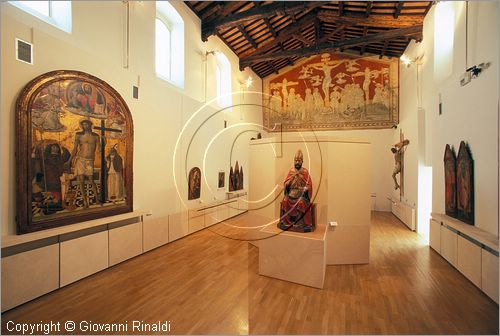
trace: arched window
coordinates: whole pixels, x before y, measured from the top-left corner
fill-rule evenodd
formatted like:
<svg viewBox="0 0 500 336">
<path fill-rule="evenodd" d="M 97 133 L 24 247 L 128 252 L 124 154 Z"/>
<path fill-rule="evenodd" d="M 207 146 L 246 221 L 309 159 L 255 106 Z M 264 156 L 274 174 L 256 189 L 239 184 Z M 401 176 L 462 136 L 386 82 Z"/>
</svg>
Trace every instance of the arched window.
<svg viewBox="0 0 500 336">
<path fill-rule="evenodd" d="M 156 1 L 156 8 L 155 33 L 155 58 L 156 74 L 161 78 L 181 88 L 184 88 L 184 22 L 182 18 L 170 3 L 166 1 Z"/>
<path fill-rule="evenodd" d="M 53 1 L 11 1 L 8 2 L 24 11 L 68 33 L 71 33 L 72 25 L 72 20 L 71 1 Z"/>
<path fill-rule="evenodd" d="M 451 75 L 452 71 L 453 61 L 454 35 L 455 27 L 455 12 L 456 4 L 451 1 L 445 1 L 437 3 L 434 16 L 434 78 L 440 80 L 444 79 Z"/>
<path fill-rule="evenodd" d="M 217 96 L 217 100 L 218 104 L 222 107 L 226 107 L 230 106 L 232 102 L 231 89 L 231 65 L 227 57 L 223 53 L 217 52 L 216 57 L 217 62 L 216 67 Z"/>
<path fill-rule="evenodd" d="M 156 48 L 155 55 L 156 73 L 160 76 L 166 79 L 170 79 L 171 71 L 171 40 L 171 32 L 165 23 L 160 19 L 156 17 L 155 24 L 156 31 L 155 42 Z"/>
</svg>

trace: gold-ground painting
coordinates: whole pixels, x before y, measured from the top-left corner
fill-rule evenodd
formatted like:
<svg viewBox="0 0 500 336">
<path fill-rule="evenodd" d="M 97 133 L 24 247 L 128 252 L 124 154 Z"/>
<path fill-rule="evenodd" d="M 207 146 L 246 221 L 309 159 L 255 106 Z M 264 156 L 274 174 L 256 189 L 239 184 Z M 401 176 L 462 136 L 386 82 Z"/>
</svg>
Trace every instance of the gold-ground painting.
<svg viewBox="0 0 500 336">
<path fill-rule="evenodd" d="M 264 108 L 263 117 L 265 128 L 279 130 L 275 125 L 281 123 L 283 131 L 328 130 L 383 128 L 389 128 L 399 123 L 398 117 L 399 63 L 397 59 L 380 59 L 376 57 L 362 57 L 343 54 L 323 53 L 286 68 L 280 74 L 267 77 L 263 82 L 264 88 Z"/>
<path fill-rule="evenodd" d="M 18 99 L 16 107 L 17 129 L 17 221 L 18 233 L 24 233 L 132 211 L 132 167 L 133 125 L 130 112 L 123 98 L 107 83 L 91 75 L 82 72 L 61 70 L 44 74 L 34 79 L 24 87 Z"/>
</svg>

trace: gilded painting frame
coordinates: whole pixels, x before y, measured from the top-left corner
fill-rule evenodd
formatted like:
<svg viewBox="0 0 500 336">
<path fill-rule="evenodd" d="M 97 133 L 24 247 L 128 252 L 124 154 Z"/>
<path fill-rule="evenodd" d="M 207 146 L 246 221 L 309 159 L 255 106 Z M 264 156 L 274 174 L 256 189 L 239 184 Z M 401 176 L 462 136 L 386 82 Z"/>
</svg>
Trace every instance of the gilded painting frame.
<svg viewBox="0 0 500 336">
<path fill-rule="evenodd" d="M 456 168 L 457 210 L 457 214 L 456 218 L 467 224 L 474 225 L 475 221 L 475 208 L 474 185 L 474 163 L 470 149 L 468 145 L 465 141 L 461 141 L 460 144 L 456 162 Z"/>
<path fill-rule="evenodd" d="M 17 174 L 16 193 L 17 203 L 16 216 L 18 234 L 32 232 L 133 211 L 133 121 L 129 108 L 119 93 L 104 81 L 87 73 L 70 70 L 58 70 L 43 74 L 33 79 L 23 88 L 16 102 L 16 160 Z"/>
<path fill-rule="evenodd" d="M 455 152 L 453 146 L 446 144 L 445 148 L 444 161 L 445 190 L 445 211 L 446 215 L 456 218 L 457 216 L 457 160 Z"/>
</svg>

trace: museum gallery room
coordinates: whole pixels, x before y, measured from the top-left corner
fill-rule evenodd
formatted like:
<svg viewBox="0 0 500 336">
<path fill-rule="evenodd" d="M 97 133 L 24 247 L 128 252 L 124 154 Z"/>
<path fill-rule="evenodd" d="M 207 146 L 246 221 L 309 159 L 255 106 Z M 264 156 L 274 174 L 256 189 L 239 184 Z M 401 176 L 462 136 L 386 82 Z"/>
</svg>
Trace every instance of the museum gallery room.
<svg viewBox="0 0 500 336">
<path fill-rule="evenodd" d="M 493 1 L 2 1 L 1 6 L 1 245 L 1 334 L 88 334 L 499 334 L 499 3 Z"/>
</svg>

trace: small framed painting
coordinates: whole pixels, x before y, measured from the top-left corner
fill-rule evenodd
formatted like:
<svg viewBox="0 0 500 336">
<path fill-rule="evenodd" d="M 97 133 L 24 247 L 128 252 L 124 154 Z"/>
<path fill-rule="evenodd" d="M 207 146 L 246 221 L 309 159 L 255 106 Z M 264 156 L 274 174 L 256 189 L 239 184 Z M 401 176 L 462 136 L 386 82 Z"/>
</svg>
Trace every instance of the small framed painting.
<svg viewBox="0 0 500 336">
<path fill-rule="evenodd" d="M 225 187 L 225 172 L 223 171 L 219 171 L 218 174 L 218 188 L 221 189 Z"/>
</svg>

